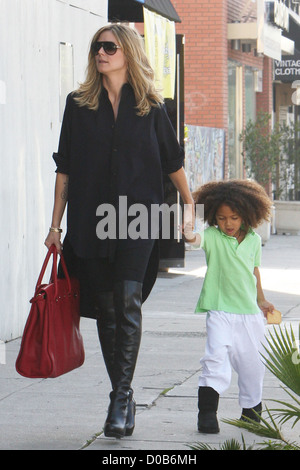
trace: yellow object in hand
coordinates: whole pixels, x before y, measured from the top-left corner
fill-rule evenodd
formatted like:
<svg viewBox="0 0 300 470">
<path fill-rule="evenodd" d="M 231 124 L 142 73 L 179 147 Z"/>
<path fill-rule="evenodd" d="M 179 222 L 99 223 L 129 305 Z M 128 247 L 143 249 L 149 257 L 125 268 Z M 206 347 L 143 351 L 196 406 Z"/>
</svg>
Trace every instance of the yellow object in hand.
<svg viewBox="0 0 300 470">
<path fill-rule="evenodd" d="M 267 315 L 267 323 L 270 324 L 280 324 L 282 320 L 282 317 L 281 312 L 275 309 L 274 308 L 273 312 L 268 312 Z"/>
</svg>

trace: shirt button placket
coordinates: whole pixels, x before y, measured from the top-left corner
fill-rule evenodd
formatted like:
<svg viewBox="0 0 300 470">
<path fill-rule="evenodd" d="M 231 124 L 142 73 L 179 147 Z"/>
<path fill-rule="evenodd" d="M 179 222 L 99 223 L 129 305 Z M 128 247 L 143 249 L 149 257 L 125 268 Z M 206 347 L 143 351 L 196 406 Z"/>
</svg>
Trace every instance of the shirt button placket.
<svg viewBox="0 0 300 470">
<path fill-rule="evenodd" d="M 113 134 L 112 147 L 111 162 L 110 183 L 110 200 L 113 205 L 116 201 L 118 195 L 117 192 L 117 179 L 118 163 L 117 159 L 118 153 L 117 136 L 116 131 L 116 127 L 113 123 L 112 127 L 114 131 Z"/>
</svg>

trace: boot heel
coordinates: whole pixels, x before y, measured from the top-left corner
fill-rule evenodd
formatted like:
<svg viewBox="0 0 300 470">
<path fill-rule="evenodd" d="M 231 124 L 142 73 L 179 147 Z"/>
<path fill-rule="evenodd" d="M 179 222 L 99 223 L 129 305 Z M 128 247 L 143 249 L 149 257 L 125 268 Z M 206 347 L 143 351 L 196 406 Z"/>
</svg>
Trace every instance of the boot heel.
<svg viewBox="0 0 300 470">
<path fill-rule="evenodd" d="M 136 404 L 135 400 L 133 398 L 133 392 L 131 389 L 129 392 L 128 406 L 125 433 L 126 436 L 131 436 L 133 433 L 135 426 L 135 422 Z"/>
</svg>

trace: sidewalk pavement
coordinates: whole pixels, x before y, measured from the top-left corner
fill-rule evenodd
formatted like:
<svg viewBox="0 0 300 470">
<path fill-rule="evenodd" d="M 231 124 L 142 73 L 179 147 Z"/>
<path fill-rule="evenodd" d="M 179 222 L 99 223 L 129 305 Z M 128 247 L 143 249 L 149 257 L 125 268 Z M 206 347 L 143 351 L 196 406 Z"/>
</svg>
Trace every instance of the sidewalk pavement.
<svg viewBox="0 0 300 470">
<path fill-rule="evenodd" d="M 189 452 L 189 444 L 205 442 L 218 449 L 225 440 L 235 438 L 242 443 L 241 434 L 248 445 L 261 442 L 262 438 L 222 422 L 222 418 L 239 418 L 241 411 L 238 402 L 237 376 L 233 373 L 231 386 L 220 400 L 218 415 L 220 423 L 220 433 L 216 435 L 198 434 L 197 429 L 197 398 L 198 378 L 200 370 L 199 359 L 203 355 L 206 337 L 205 328 L 205 315 L 193 314 L 205 273 L 205 259 L 202 250 L 186 251 L 186 268 L 171 269 L 168 273 L 160 273 L 153 291 L 143 307 L 143 337 L 133 385 L 137 405 L 136 426 L 133 436 L 117 440 L 104 437 L 102 430 L 109 401 L 110 386 L 99 346 L 95 322 L 88 319 L 82 319 L 81 328 L 85 343 L 86 359 L 82 367 L 56 379 L 26 379 L 17 374 L 14 367 L 20 344 L 20 338 L 5 344 L 6 363 L 0 365 L 0 450 L 96 450 L 113 452 L 116 456 L 120 450 L 175 451 Z M 261 275 L 266 298 L 282 311 L 284 323 L 297 327 L 300 316 L 300 237 L 273 235 L 263 248 Z M 264 386 L 264 405 L 273 408 L 272 399 L 289 399 L 276 378 L 267 371 Z M 293 430 L 287 429 L 288 437 L 299 443 L 299 429 L 297 425 Z M 267 334 L 271 327 L 267 326 Z"/>
</svg>

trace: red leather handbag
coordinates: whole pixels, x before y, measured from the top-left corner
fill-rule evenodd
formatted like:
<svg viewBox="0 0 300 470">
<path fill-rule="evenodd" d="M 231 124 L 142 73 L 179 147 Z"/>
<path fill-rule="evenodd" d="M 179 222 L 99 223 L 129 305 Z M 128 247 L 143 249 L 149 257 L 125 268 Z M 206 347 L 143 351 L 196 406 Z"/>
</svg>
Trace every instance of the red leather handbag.
<svg viewBox="0 0 300 470">
<path fill-rule="evenodd" d="M 80 322 L 79 305 L 79 281 L 69 277 L 63 255 L 59 255 L 65 278 L 61 279 L 57 278 L 57 251 L 54 244 L 49 249 L 44 262 L 37 282 L 34 296 L 30 301 L 32 305 L 24 330 L 19 353 L 16 362 L 16 370 L 20 375 L 30 378 L 52 378 L 57 377 L 81 366 L 85 358 L 83 341 L 79 327 Z M 48 263 L 51 255 L 53 255 L 53 265 L 49 284 L 41 284 Z"/>
</svg>

